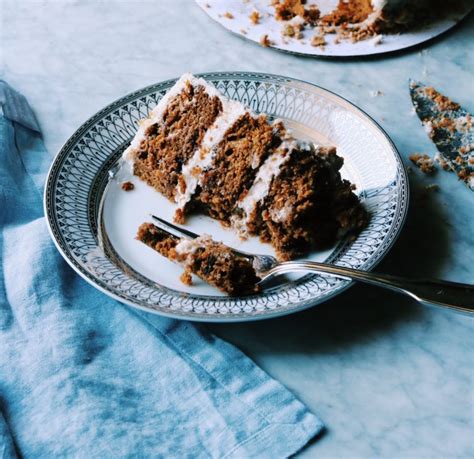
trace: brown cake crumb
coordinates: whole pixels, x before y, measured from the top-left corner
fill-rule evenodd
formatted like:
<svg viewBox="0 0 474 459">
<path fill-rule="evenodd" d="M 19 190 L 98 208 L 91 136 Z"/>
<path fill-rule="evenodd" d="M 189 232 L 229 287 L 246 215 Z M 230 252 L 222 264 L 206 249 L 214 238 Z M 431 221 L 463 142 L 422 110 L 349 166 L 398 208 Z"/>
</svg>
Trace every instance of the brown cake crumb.
<svg viewBox="0 0 474 459">
<path fill-rule="evenodd" d="M 289 20 L 296 16 L 304 16 L 304 8 L 301 0 L 283 0 L 283 3 L 276 2 L 274 3 L 275 11 L 275 19 L 280 21 L 284 21 Z"/>
<path fill-rule="evenodd" d="M 302 34 L 301 29 L 302 31 L 302 25 L 299 25 L 285 24 L 282 28 L 281 32 L 282 36 L 300 39 L 302 38 Z"/>
<path fill-rule="evenodd" d="M 438 106 L 440 111 L 449 110 L 458 110 L 461 106 L 447 97 L 439 93 L 432 87 L 428 87 L 425 92 L 427 96 L 434 100 Z"/>
<path fill-rule="evenodd" d="M 311 25 L 316 25 L 318 20 L 320 17 L 320 12 L 318 8 L 314 5 L 310 5 L 309 7 L 304 10 L 304 12 L 303 17 L 306 22 Z"/>
<path fill-rule="evenodd" d="M 474 182 L 474 172 L 470 172 L 467 168 L 462 168 L 457 174 L 459 178 L 467 183 L 471 180 L 473 180 Z"/>
<path fill-rule="evenodd" d="M 134 184 L 130 181 L 125 181 L 127 182 L 123 182 L 121 185 L 122 190 L 127 191 L 125 192 L 131 191 L 135 188 Z"/>
<path fill-rule="evenodd" d="M 227 13 L 226 11 L 223 15 L 223 17 L 230 19 L 234 19 L 234 18 L 233 14 L 227 11 Z"/>
<path fill-rule="evenodd" d="M 311 40 L 311 46 L 318 47 L 322 47 L 322 48 L 326 45 L 326 41 L 323 35 L 314 35 Z"/>
<path fill-rule="evenodd" d="M 260 38 L 260 44 L 264 47 L 270 47 L 272 45 L 272 41 L 269 38 L 267 33 Z"/>
<path fill-rule="evenodd" d="M 249 18 L 252 24 L 256 25 L 260 23 L 261 15 L 257 10 L 255 10 L 250 14 Z"/>
<path fill-rule="evenodd" d="M 436 167 L 434 164 L 433 159 L 429 156 L 425 154 L 418 153 L 414 153 L 409 156 L 409 158 L 423 173 L 427 174 L 431 174 L 436 171 Z"/>
<path fill-rule="evenodd" d="M 192 279 L 192 275 L 189 272 L 185 271 L 181 274 L 180 278 L 181 282 L 186 285 L 190 286 L 193 285 Z"/>
</svg>

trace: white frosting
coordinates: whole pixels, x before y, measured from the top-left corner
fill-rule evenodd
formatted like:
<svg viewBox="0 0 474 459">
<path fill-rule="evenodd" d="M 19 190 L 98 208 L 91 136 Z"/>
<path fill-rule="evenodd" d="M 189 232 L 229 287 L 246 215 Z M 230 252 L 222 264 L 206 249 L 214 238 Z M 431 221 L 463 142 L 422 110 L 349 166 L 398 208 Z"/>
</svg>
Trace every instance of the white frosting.
<svg viewBox="0 0 474 459">
<path fill-rule="evenodd" d="M 193 240 L 183 238 L 175 247 L 175 250 L 178 256 L 178 260 L 184 264 L 184 266 L 188 266 L 193 263 L 193 258 L 194 254 L 199 248 L 211 245 L 213 241 L 212 240 L 211 236 L 204 234 Z"/>
<path fill-rule="evenodd" d="M 320 145 L 315 145 L 309 142 L 301 141 L 288 137 L 274 153 L 267 158 L 260 168 L 256 176 L 252 185 L 245 196 L 237 204 L 237 209 L 242 210 L 243 216 L 241 217 L 233 216 L 231 220 L 233 226 L 243 238 L 247 233 L 247 225 L 252 214 L 258 205 L 265 199 L 269 192 L 272 182 L 279 174 L 283 165 L 288 161 L 292 153 L 296 149 L 303 150 L 315 154 L 328 148 Z M 286 219 L 293 209 L 289 206 L 285 206 L 269 215 L 276 222 L 280 222 Z"/>
<path fill-rule="evenodd" d="M 192 240 L 183 238 L 180 241 L 175 247 L 175 249 L 176 253 L 180 255 L 187 256 L 192 254 L 196 251 L 200 244 L 198 243 L 197 242 L 197 238 L 196 240 Z"/>
<path fill-rule="evenodd" d="M 203 173 L 211 167 L 216 153 L 216 147 L 221 142 L 229 128 L 243 115 L 249 111 L 239 102 L 225 99 L 221 97 L 221 101 L 223 106 L 223 110 L 213 124 L 207 131 L 199 148 L 197 148 L 193 155 L 183 167 L 181 173 L 181 177 L 186 185 L 183 193 L 178 186 L 176 196 L 176 200 L 178 207 L 182 209 L 194 194 L 198 185 L 201 184 Z"/>
<path fill-rule="evenodd" d="M 270 215 L 273 221 L 276 222 L 282 222 L 287 219 L 290 214 L 293 208 L 289 205 L 285 205 L 285 206 L 278 210 L 271 209 L 273 210 L 271 212 L 270 210 Z"/>
<path fill-rule="evenodd" d="M 188 73 L 184 73 L 175 84 L 161 99 L 155 108 L 150 113 L 148 117 L 139 121 L 139 127 L 129 147 L 123 153 L 122 158 L 133 166 L 134 158 L 134 153 L 139 149 L 141 142 L 146 138 L 145 134 L 148 127 L 156 123 L 161 122 L 166 109 L 171 100 L 181 93 L 189 82 L 194 88 L 199 86 L 204 88 L 207 94 L 211 97 L 216 96 L 221 97 L 220 93 L 213 85 L 208 83 L 204 79 L 196 77 Z"/>
<path fill-rule="evenodd" d="M 379 12 L 389 3 L 388 0 L 371 0 L 372 7 L 374 10 L 374 12 Z"/>
<path fill-rule="evenodd" d="M 268 157 L 259 169 L 252 185 L 245 196 L 237 204 L 237 208 L 244 212 L 242 218 L 236 217 L 232 217 L 232 224 L 238 230 L 241 235 L 245 235 L 247 224 L 252 213 L 256 207 L 267 195 L 274 177 L 278 175 L 282 165 L 288 160 L 296 143 L 295 141 L 284 141 L 280 147 L 272 154 Z"/>
</svg>

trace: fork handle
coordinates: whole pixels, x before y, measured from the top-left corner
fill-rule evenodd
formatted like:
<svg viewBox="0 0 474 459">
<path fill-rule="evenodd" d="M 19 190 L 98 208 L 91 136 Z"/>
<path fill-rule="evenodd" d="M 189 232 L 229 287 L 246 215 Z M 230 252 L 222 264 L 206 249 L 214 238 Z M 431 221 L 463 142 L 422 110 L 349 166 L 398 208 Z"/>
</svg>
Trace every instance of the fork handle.
<svg viewBox="0 0 474 459">
<path fill-rule="evenodd" d="M 471 285 L 432 279 L 410 279 L 398 276 L 358 270 L 341 266 L 327 264 L 309 261 L 292 261 L 288 262 L 283 262 L 279 264 L 271 270 L 274 274 L 287 272 L 304 271 L 313 271 L 356 280 L 361 282 L 386 288 L 405 294 L 413 298 L 422 304 L 438 306 L 470 314 L 474 313 L 474 285 Z"/>
</svg>

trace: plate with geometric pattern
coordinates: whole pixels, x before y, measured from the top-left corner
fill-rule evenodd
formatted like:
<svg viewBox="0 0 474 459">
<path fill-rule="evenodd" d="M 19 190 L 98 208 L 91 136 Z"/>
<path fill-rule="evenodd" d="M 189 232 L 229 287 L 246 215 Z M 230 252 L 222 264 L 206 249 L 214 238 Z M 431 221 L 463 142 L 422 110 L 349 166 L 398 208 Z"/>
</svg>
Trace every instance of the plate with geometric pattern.
<svg viewBox="0 0 474 459">
<path fill-rule="evenodd" d="M 66 261 L 84 278 L 101 291 L 125 304 L 167 316 L 186 320 L 224 322 L 264 319 L 299 311 L 327 300 L 349 287 L 352 281 L 321 274 L 311 274 L 284 278 L 258 294 L 242 297 L 227 297 L 198 279 L 193 286 L 186 286 L 179 281 L 180 268 L 134 239 L 138 225 L 155 213 L 171 221 L 175 206 L 122 167 L 117 179 L 110 181 L 109 172 L 117 168 L 122 154 L 135 133 L 138 120 L 146 117 L 176 80 L 168 80 L 136 91 L 110 104 L 88 120 L 73 134 L 60 150 L 49 171 L 44 196 L 45 213 L 52 238 Z M 356 190 L 370 215 L 369 225 L 353 240 L 342 240 L 328 250 L 311 254 L 310 259 L 366 270 L 372 269 L 386 254 L 400 233 L 406 216 L 409 194 L 407 176 L 398 152 L 389 138 L 373 119 L 345 99 L 318 86 L 283 76 L 242 72 L 219 72 L 198 75 L 214 84 L 223 94 L 248 106 L 255 112 L 282 119 L 296 137 L 335 145 L 345 162 L 341 174 L 357 186 Z M 272 253 L 270 247 L 254 238 L 243 242 L 230 230 L 203 216 L 192 216 L 185 226 L 198 233 L 205 233 L 232 246 L 256 253 Z M 121 190 L 120 183 L 125 180 L 133 180 L 135 190 L 126 193 Z"/>
</svg>

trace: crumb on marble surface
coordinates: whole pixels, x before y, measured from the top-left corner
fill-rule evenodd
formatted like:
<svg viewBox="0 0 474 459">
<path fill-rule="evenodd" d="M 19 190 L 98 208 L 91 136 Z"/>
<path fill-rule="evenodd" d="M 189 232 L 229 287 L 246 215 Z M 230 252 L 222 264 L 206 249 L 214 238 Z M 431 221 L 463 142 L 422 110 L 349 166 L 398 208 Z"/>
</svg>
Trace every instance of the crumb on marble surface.
<svg viewBox="0 0 474 459">
<path fill-rule="evenodd" d="M 435 162 L 439 164 L 442 169 L 446 171 L 451 171 L 451 169 L 447 161 L 443 158 L 439 152 L 435 155 L 434 160 Z"/>
<path fill-rule="evenodd" d="M 435 184 L 429 184 L 425 186 L 424 189 L 429 192 L 435 192 L 439 191 L 440 188 L 439 185 Z"/>
<path fill-rule="evenodd" d="M 412 153 L 409 158 L 420 170 L 422 172 L 426 174 L 431 174 L 435 172 L 437 168 L 436 167 L 433 160 L 429 155 L 420 153 Z"/>
<path fill-rule="evenodd" d="M 375 98 L 376 97 L 382 96 L 385 94 L 380 90 L 374 90 L 370 91 L 370 96 Z"/>
<path fill-rule="evenodd" d="M 222 16 L 228 19 L 234 19 L 234 17 L 232 13 L 228 11 L 226 12 L 225 12 Z"/>
</svg>

